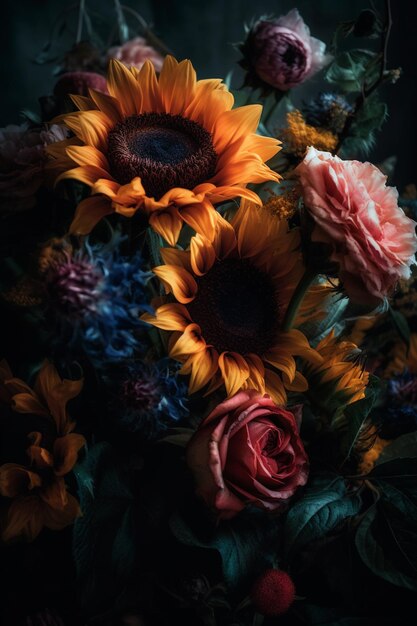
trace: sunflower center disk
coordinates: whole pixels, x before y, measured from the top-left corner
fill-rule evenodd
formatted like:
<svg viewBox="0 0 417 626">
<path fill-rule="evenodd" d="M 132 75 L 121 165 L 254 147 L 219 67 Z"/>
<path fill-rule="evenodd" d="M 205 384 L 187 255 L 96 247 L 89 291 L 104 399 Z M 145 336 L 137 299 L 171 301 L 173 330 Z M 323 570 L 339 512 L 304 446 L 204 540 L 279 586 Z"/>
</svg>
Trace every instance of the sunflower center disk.
<svg viewBox="0 0 417 626">
<path fill-rule="evenodd" d="M 180 116 L 163 113 L 146 113 L 132 116 L 117 124 L 110 132 L 108 138 L 108 159 L 112 176 L 121 184 L 128 184 L 134 177 L 140 177 L 147 195 L 159 199 L 172 188 L 177 187 L 192 189 L 199 184 L 208 180 L 216 173 L 217 155 L 213 146 L 211 134 L 196 122 Z"/>
<path fill-rule="evenodd" d="M 279 308 L 273 282 L 269 276 L 252 265 L 247 260 L 235 259 L 227 259 L 217 262 L 207 274 L 198 280 L 198 292 L 196 298 L 188 306 L 193 320 L 201 327 L 203 336 L 207 343 L 214 346 L 219 352 L 232 351 L 243 355 L 251 353 L 261 355 L 274 345 L 276 337 L 279 317 Z"/>
</svg>

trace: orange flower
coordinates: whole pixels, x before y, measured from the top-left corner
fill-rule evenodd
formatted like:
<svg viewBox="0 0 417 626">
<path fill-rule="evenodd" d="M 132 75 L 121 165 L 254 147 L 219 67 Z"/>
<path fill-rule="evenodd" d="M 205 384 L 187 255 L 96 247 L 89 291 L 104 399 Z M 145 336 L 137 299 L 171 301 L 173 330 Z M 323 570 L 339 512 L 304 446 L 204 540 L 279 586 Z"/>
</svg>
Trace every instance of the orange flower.
<svg viewBox="0 0 417 626">
<path fill-rule="evenodd" d="M 189 250 L 162 248 L 161 253 L 165 264 L 153 270 L 175 301 L 169 298 L 156 310 L 155 315 L 143 314 L 142 319 L 159 328 L 171 332 L 169 351 L 171 357 L 183 363 L 181 373 L 190 375 L 189 392 L 193 393 L 210 383 L 207 394 L 225 384 L 228 396 L 232 396 L 240 389 L 255 389 L 261 393 L 269 393 L 278 405 L 286 402 L 286 390 L 305 391 L 308 383 L 296 367 L 295 356 L 301 356 L 308 361 L 319 363 L 323 360 L 298 329 L 283 333 L 280 328 L 288 304 L 303 272 L 298 229 L 289 230 L 287 221 L 277 219 L 258 206 L 242 201 L 241 207 L 231 224 L 219 216 L 213 242 L 200 234 L 192 238 Z M 303 303 L 297 319 L 298 324 L 317 313 L 317 309 L 328 289 L 319 285 L 312 288 Z"/>
<path fill-rule="evenodd" d="M 47 445 L 43 442 L 44 436 L 39 432 L 29 433 L 30 444 L 27 450 L 29 461 L 27 466 L 14 463 L 7 463 L 0 466 L 0 494 L 12 500 L 7 512 L 7 519 L 2 520 L 2 540 L 7 541 L 23 536 L 28 540 L 34 540 L 44 526 L 56 531 L 72 523 L 80 513 L 79 505 L 76 499 L 67 492 L 64 476 L 70 472 L 76 463 L 79 450 L 86 444 L 83 436 L 72 432 L 75 424 L 69 420 L 66 409 L 67 401 L 79 394 L 82 387 L 82 380 L 74 381 L 61 379 L 52 364 L 45 362 L 40 371 L 33 390 L 20 379 L 14 378 L 6 362 L 2 361 L 0 365 L 0 390 L 1 398 L 8 401 L 15 412 L 38 415 L 53 421 L 55 436 L 53 442 Z"/>
<path fill-rule="evenodd" d="M 194 68 L 188 59 L 179 63 L 169 55 L 165 60 L 158 81 L 153 65 L 147 60 L 140 71 L 133 67 L 129 69 L 115 59 L 110 62 L 108 81 L 109 96 L 91 89 L 89 97 L 72 96 L 73 100 L 80 110 L 60 117 L 74 133 L 75 137 L 55 145 L 48 152 L 59 160 L 52 167 L 63 172 L 58 179 L 76 179 L 91 187 L 92 195 L 79 204 L 70 231 L 76 234 L 87 234 L 103 216 L 115 212 L 130 218 L 139 210 L 148 216 L 151 227 L 173 245 L 177 242 L 183 221 L 211 240 L 214 235 L 216 216 L 213 205 L 240 196 L 257 201 L 257 194 L 245 188 L 248 183 L 258 183 L 281 178 L 263 163 L 279 152 L 278 140 L 255 135 L 262 109 L 261 105 L 249 105 L 232 110 L 233 96 L 218 79 L 196 81 Z"/>
</svg>

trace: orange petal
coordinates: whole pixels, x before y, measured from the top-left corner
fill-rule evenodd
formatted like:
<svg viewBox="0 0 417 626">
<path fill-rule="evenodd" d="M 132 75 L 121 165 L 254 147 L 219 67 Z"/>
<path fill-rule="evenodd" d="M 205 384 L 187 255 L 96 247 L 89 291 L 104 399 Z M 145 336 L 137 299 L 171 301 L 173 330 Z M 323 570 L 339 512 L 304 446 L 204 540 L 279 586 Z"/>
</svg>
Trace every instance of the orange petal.
<svg viewBox="0 0 417 626">
<path fill-rule="evenodd" d="M 175 246 L 178 240 L 182 226 L 182 221 L 177 210 L 172 209 L 165 212 L 152 214 L 149 220 L 149 225 L 168 242 L 168 245 Z"/>
<path fill-rule="evenodd" d="M 224 259 L 232 253 L 236 249 L 237 243 L 235 231 L 232 225 L 219 214 L 217 214 L 217 219 L 216 230 L 213 245 L 216 255 L 218 259 Z"/>
<path fill-rule="evenodd" d="M 67 491 L 64 479 L 59 477 L 57 477 L 46 487 L 41 490 L 40 495 L 41 498 L 46 504 L 54 509 L 63 509 L 67 502 Z"/>
<path fill-rule="evenodd" d="M 193 300 L 197 292 L 197 283 L 191 274 L 187 271 L 184 268 L 170 265 L 164 265 L 153 268 L 153 271 L 163 283 L 166 289 L 166 293 L 172 292 L 177 300 L 183 304 L 187 304 Z"/>
<path fill-rule="evenodd" d="M 122 63 L 115 59 L 111 59 L 109 64 L 108 79 L 108 92 L 118 101 L 122 114 L 126 117 L 141 113 L 142 109 L 142 92 L 139 84 L 130 70 Z"/>
<path fill-rule="evenodd" d="M 49 412 L 46 406 L 40 402 L 39 398 L 33 392 L 29 393 L 19 393 L 13 396 L 11 402 L 11 406 L 13 410 L 19 413 L 32 413 L 38 415 L 49 416 Z"/>
<path fill-rule="evenodd" d="M 54 443 L 54 471 L 57 476 L 63 476 L 71 471 L 77 461 L 78 453 L 81 448 L 85 446 L 86 442 L 85 438 L 81 434 L 72 433 L 56 439 Z"/>
<path fill-rule="evenodd" d="M 296 364 L 294 358 L 289 354 L 281 349 L 281 347 L 278 347 L 268 351 L 264 356 L 264 360 L 272 365 L 284 373 L 285 373 L 286 379 L 289 383 L 293 381 L 295 376 L 296 368 Z"/>
<path fill-rule="evenodd" d="M 191 238 L 190 248 L 191 258 L 191 266 L 195 275 L 202 276 L 208 272 L 215 262 L 216 258 L 216 254 L 212 245 L 208 239 L 199 234 Z"/>
<path fill-rule="evenodd" d="M 286 389 L 290 391 L 299 392 L 303 392 L 307 391 L 309 385 L 305 377 L 301 373 L 297 371 L 295 374 L 294 378 L 291 382 L 286 376 L 283 372 L 283 382 Z"/>
<path fill-rule="evenodd" d="M 266 367 L 265 373 L 266 393 L 271 396 L 275 403 L 280 406 L 285 406 L 287 398 L 284 386 L 280 376 L 276 373 L 267 368 Z"/>
<path fill-rule="evenodd" d="M 103 113 L 97 110 L 91 111 L 83 111 L 66 116 L 65 121 L 66 125 L 87 145 L 91 145 L 102 151 L 106 151 L 108 134 L 113 125 L 112 121 Z"/>
<path fill-rule="evenodd" d="M 102 196 L 92 196 L 81 201 L 77 208 L 73 221 L 70 227 L 70 234 L 79 235 L 88 235 L 100 220 L 107 215 L 113 213 L 111 201 Z"/>
<path fill-rule="evenodd" d="M 185 362 L 180 371 L 181 374 L 190 374 L 189 389 L 190 394 L 195 393 L 198 391 L 211 381 L 218 368 L 218 355 L 217 351 L 210 347 L 207 348 L 190 356 L 188 360 Z"/>
<path fill-rule="evenodd" d="M 197 122 L 207 130 L 212 133 L 216 123 L 221 114 L 232 109 L 234 102 L 234 96 L 226 89 L 222 89 L 221 81 L 218 79 L 199 80 L 196 85 L 194 100 L 186 107 L 185 116 Z"/>
<path fill-rule="evenodd" d="M 192 321 L 189 313 L 185 306 L 177 303 L 171 303 L 160 306 L 156 311 L 156 316 L 146 313 L 141 316 L 141 320 L 151 324 L 154 326 L 163 330 L 174 331 L 184 331 L 187 326 Z"/>
<path fill-rule="evenodd" d="M 239 107 L 230 111 L 225 111 L 218 119 L 215 126 L 213 134 L 213 143 L 217 154 L 221 154 L 226 147 L 236 142 L 242 141 L 249 134 L 256 132 L 262 112 L 262 106 L 257 104 Z"/>
<path fill-rule="evenodd" d="M 201 335 L 201 328 L 196 324 L 193 323 L 188 325 L 184 331 L 171 347 L 169 353 L 170 357 L 179 360 L 190 355 L 206 349 L 206 344 Z"/>
<path fill-rule="evenodd" d="M 20 465 L 13 463 L 7 463 L 0 466 L 0 495 L 12 498 L 22 495 L 34 488 L 41 486 L 41 480 L 39 475 Z"/>
<path fill-rule="evenodd" d="M 159 86 L 161 102 L 164 112 L 174 115 L 181 115 L 194 97 L 196 80 L 195 71 L 190 61 L 186 60 L 179 63 L 169 54 L 165 59 L 159 78 Z"/>
<path fill-rule="evenodd" d="M 121 112 L 119 103 L 117 99 L 109 95 L 93 89 L 89 89 L 90 96 L 99 110 L 101 110 L 108 118 L 114 122 L 114 124 L 123 120 L 123 116 Z"/>
<path fill-rule="evenodd" d="M 174 265 L 182 267 L 191 273 L 192 272 L 190 256 L 190 252 L 176 248 L 166 248 L 160 248 L 160 253 L 163 260 L 164 264 L 169 265 Z"/>
<path fill-rule="evenodd" d="M 223 378 L 228 396 L 232 396 L 239 390 L 250 375 L 249 367 L 245 359 L 239 354 L 232 352 L 223 352 L 219 357 L 219 367 L 222 373 Z"/>
<path fill-rule="evenodd" d="M 66 148 L 66 153 L 78 166 L 93 166 L 99 168 L 103 172 L 109 172 L 109 165 L 107 159 L 102 152 L 92 146 L 75 146 L 73 145 Z M 106 175 L 110 178 L 113 178 L 108 174 Z M 102 174 L 98 177 L 101 178 Z"/>
<path fill-rule="evenodd" d="M 261 393 L 265 393 L 265 368 L 261 358 L 254 354 L 245 355 L 245 359 L 249 367 L 250 373 L 248 380 L 246 382 L 248 388 L 253 388 L 257 390 Z"/>
<path fill-rule="evenodd" d="M 38 445 L 31 445 L 27 450 L 29 457 L 31 461 L 39 470 L 44 469 L 51 468 L 53 465 L 53 458 L 50 452 L 44 448 Z"/>
<path fill-rule="evenodd" d="M 63 180 L 74 179 L 87 185 L 91 187 L 96 183 L 96 181 L 102 178 L 108 178 L 109 176 L 107 171 L 99 167 L 92 165 L 85 165 L 79 167 L 68 170 L 62 173 L 57 179 L 57 183 Z"/>
<path fill-rule="evenodd" d="M 81 111 L 85 111 L 97 109 L 97 107 L 94 103 L 90 97 L 73 94 L 70 94 L 70 98 L 77 108 Z"/>
<path fill-rule="evenodd" d="M 142 106 L 142 112 L 160 112 L 160 107 L 159 88 L 154 66 L 149 60 L 146 60 L 139 72 L 137 79 L 141 89 L 143 97 Z"/>
<path fill-rule="evenodd" d="M 8 542 L 12 540 L 23 536 L 28 541 L 33 541 L 38 535 L 42 529 L 44 524 L 43 507 L 41 500 L 36 496 L 25 497 L 19 498 L 12 502 L 8 510 L 7 523 L 3 531 L 2 536 L 3 541 Z"/>
<path fill-rule="evenodd" d="M 61 379 L 52 363 L 45 361 L 42 366 L 35 384 L 35 389 L 40 396 L 44 398 L 55 421 L 58 434 L 67 434 L 70 423 L 67 416 L 66 409 L 67 402 L 77 396 L 80 392 L 83 386 L 83 379 L 75 380 Z"/>
<path fill-rule="evenodd" d="M 180 208 L 180 214 L 184 222 L 192 228 L 198 233 L 203 235 L 210 240 L 213 240 L 217 221 L 217 214 L 211 202 L 206 201 L 199 204 L 194 204 Z"/>
<path fill-rule="evenodd" d="M 43 513 L 44 525 L 51 530 L 60 530 L 72 524 L 81 514 L 79 503 L 70 493 L 67 493 L 65 505 L 60 509 L 55 509 L 46 505 Z"/>
</svg>

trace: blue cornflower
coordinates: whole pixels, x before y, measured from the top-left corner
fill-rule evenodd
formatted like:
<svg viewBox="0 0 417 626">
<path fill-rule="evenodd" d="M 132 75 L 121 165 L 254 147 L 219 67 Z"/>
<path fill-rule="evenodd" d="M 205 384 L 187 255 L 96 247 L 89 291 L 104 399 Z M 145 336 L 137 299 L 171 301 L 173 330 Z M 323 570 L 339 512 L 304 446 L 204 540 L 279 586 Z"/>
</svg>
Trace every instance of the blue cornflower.
<svg viewBox="0 0 417 626">
<path fill-rule="evenodd" d="M 177 372 L 180 365 L 169 359 L 165 358 L 153 363 L 138 361 L 132 361 L 110 368 L 105 375 L 106 389 L 112 395 L 108 404 L 112 420 L 124 431 L 140 434 L 144 439 L 156 439 L 161 432 L 188 416 L 187 397 L 187 386 L 178 379 Z"/>
<path fill-rule="evenodd" d="M 141 255 L 138 251 L 130 257 L 124 257 L 120 253 L 121 236 L 117 231 L 108 244 L 90 244 L 87 239 L 78 250 L 74 251 L 68 246 L 63 248 L 59 254 L 55 254 L 44 273 L 44 279 L 47 296 L 48 317 L 52 317 L 55 323 L 54 344 L 58 353 L 64 349 L 66 355 L 77 356 L 81 353 L 86 353 L 97 367 L 105 362 L 121 358 L 132 357 L 139 344 L 138 337 L 143 326 L 139 318 L 142 312 L 151 310 L 148 304 L 149 298 L 145 287 L 152 274 L 145 270 Z"/>
<path fill-rule="evenodd" d="M 353 108 L 342 95 L 329 92 L 321 92 L 312 100 L 303 106 L 303 110 L 305 119 L 308 124 L 317 127 L 323 128 L 331 131 L 336 134 L 340 133 L 343 129 L 348 115 L 353 112 Z"/>
<path fill-rule="evenodd" d="M 385 406 L 378 410 L 378 417 L 380 425 L 379 433 L 382 438 L 387 439 L 391 439 L 412 431 L 417 430 L 417 376 L 409 372 L 395 376 L 387 382 L 386 401 Z"/>
</svg>

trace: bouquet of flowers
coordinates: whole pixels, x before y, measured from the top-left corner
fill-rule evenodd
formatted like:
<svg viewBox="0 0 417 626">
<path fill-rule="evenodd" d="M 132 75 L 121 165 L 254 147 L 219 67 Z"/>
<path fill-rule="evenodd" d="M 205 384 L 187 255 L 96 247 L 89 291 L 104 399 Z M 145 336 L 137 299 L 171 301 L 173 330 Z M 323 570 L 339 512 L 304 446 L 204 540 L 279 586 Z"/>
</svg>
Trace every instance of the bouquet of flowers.
<svg viewBox="0 0 417 626">
<path fill-rule="evenodd" d="M 216 626 L 391 624 L 414 603 L 417 582 L 417 279 L 415 273 L 417 198 L 412 184 L 401 195 L 387 183 L 393 160 L 376 165 L 365 160 L 387 113 L 379 88 L 398 79 L 401 71 L 388 67 L 387 52 L 391 21 L 390 7 L 363 11 L 356 20 L 339 25 L 330 47 L 313 37 L 296 8 L 282 17 L 262 17 L 248 26 L 239 68 L 224 82 L 217 78 L 198 80 L 190 60 L 177 61 L 140 18 L 140 34 L 129 25 L 134 11 L 115 2 L 120 41 L 110 49 L 82 36 L 82 23 L 92 24 L 85 2 L 79 4 L 77 42 L 62 58 L 52 95 L 41 98 L 41 114 L 25 112 L 25 122 L 0 131 L 2 361 L 0 365 L 1 437 L 0 476 L 0 521 L 4 598 L 0 602 L 5 624 L 49 625 Z M 328 86 L 295 109 L 291 95 L 320 70 Z M 244 77 L 242 87 L 232 88 L 236 74 Z"/>
</svg>

